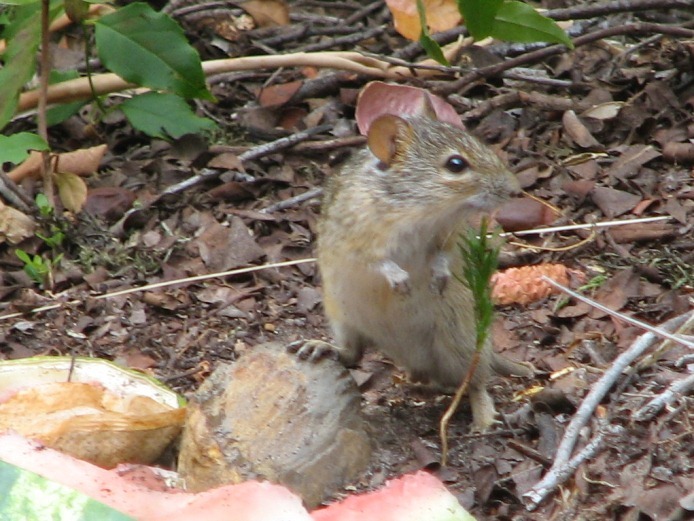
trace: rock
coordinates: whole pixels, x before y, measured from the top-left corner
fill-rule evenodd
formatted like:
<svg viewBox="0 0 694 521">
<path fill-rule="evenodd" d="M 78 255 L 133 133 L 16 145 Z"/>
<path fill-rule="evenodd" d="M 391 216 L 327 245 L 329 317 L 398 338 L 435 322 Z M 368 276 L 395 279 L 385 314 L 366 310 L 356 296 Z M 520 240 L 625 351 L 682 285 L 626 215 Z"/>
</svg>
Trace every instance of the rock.
<svg viewBox="0 0 694 521">
<path fill-rule="evenodd" d="M 255 479 L 266 479 L 286 486 L 302 497 L 308 506 L 318 505 L 335 491 L 354 480 L 367 466 L 372 451 L 360 409 L 360 395 L 349 373 L 335 360 L 325 359 L 316 362 L 304 361 L 289 353 L 279 343 L 269 343 L 256 347 L 233 364 L 222 364 L 203 384 L 190 402 L 182 439 L 179 460 L 179 471 L 190 491 L 199 491 L 225 484 Z"/>
</svg>

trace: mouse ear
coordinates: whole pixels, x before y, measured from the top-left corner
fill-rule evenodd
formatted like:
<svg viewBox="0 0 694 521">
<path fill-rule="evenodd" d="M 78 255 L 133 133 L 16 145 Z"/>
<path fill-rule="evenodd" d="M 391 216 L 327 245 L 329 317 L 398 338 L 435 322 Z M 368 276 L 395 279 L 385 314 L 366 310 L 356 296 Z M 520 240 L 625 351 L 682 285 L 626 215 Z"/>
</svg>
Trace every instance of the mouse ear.
<svg viewBox="0 0 694 521">
<path fill-rule="evenodd" d="M 388 165 L 392 163 L 394 157 L 406 147 L 411 138 L 413 131 L 410 123 L 398 116 L 387 114 L 379 117 L 372 122 L 369 128 L 367 139 L 367 143 L 370 150 L 379 160 Z"/>
</svg>

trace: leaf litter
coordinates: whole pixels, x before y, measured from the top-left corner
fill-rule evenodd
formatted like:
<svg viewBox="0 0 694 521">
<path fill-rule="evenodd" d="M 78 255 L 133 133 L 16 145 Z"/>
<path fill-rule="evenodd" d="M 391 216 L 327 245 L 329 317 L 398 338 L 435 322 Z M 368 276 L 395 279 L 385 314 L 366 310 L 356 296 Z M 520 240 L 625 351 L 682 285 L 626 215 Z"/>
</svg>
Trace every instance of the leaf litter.
<svg viewBox="0 0 694 521">
<path fill-rule="evenodd" d="M 223 145 L 188 149 L 185 142 L 150 140 L 115 121 L 98 123 L 108 147 L 97 176 L 87 177 L 86 209 L 71 225 L 51 296 L 24 275 L 12 244 L 0 244 L 0 315 L 59 301 L 82 301 L 53 310 L 3 321 L 0 331 L 0 351 L 7 360 L 45 354 L 82 354 L 120 360 L 151 373 L 179 392 L 192 393 L 221 361 L 228 361 L 264 342 L 331 338 L 317 297 L 321 283 L 314 264 L 274 269 L 94 301 L 92 294 L 267 262 L 311 257 L 319 208 L 315 198 L 270 213 L 263 210 L 320 187 L 359 139 L 354 120 L 355 93 L 365 82 L 353 75 L 286 68 L 280 71 L 250 71 L 209 78 L 218 105 L 204 103 L 205 110 L 223 125 Z M 508 245 L 505 267 L 557 264 L 586 274 L 571 284 L 606 305 L 656 325 L 690 309 L 694 282 L 694 175 L 692 169 L 692 42 L 667 36 L 639 46 L 639 35 L 586 46 L 544 62 L 554 78 L 574 81 L 576 89 L 499 78 L 451 99 L 469 127 L 488 139 L 521 175 L 524 189 L 559 210 L 560 215 L 530 206 L 513 211 L 520 228 L 565 223 L 588 223 L 637 216 L 666 216 L 669 220 L 591 231 L 524 237 L 524 241 L 545 251 Z M 692 370 L 686 349 L 675 346 L 656 363 L 623 378 L 602 405 L 612 430 L 598 453 L 580 466 L 558 500 L 544 503 L 530 515 L 520 500 L 552 461 L 567 419 L 609 363 L 641 333 L 561 294 L 499 308 L 493 332 L 497 347 L 511 358 L 530 361 L 541 371 L 535 382 L 495 379 L 492 393 L 505 416 L 503 429 L 487 435 L 469 434 L 470 410 L 461 409 L 450 428 L 451 466 L 441 470 L 421 446 L 438 455 L 437 425 L 449 401 L 410 383 L 389 361 L 369 353 L 356 374 L 377 446 L 370 469 L 354 485 L 360 490 L 378 487 L 385 478 L 423 467 L 436 472 L 478 519 L 547 519 L 581 515 L 583 519 L 665 519 L 694 487 L 691 396 L 678 396 L 670 408 L 648 421 L 634 421 L 631 413 Z M 244 56 L 253 43 L 299 51 L 323 41 L 299 21 L 271 28 L 239 29 L 237 39 L 205 37 L 193 18 L 181 19 L 206 60 L 227 53 Z M 326 123 L 333 128 L 300 145 L 246 162 L 238 157 L 255 145 Z M 102 144 L 82 129 L 88 124 L 79 116 L 53 130 L 53 137 L 75 139 L 84 150 Z M 162 198 L 162 192 L 205 168 L 218 170 L 200 185 Z M 368 52 L 391 55 L 390 40 L 376 36 L 357 45 Z M 331 19 L 322 8 L 290 4 L 290 13 L 310 13 L 328 27 Z M 388 20 L 383 8 L 363 21 L 362 31 Z M 20 246 L 33 253 L 46 251 L 40 241 L 27 239 Z M 664 23 L 676 16 L 692 21 L 690 12 L 661 13 Z M 534 386 L 542 390 L 534 399 L 513 399 Z M 135 199 L 153 206 L 127 216 Z M 636 14 L 616 14 L 615 23 L 631 22 Z M 306 37 L 287 37 L 299 28 Z M 347 17 L 355 8 L 343 6 Z"/>
</svg>

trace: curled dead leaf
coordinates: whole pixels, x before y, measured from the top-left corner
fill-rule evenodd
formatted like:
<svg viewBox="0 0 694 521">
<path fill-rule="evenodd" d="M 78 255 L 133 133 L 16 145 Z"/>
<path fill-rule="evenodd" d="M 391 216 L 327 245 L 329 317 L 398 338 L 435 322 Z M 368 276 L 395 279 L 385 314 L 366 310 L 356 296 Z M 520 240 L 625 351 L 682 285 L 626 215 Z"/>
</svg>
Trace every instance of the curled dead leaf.
<svg viewBox="0 0 694 521">
<path fill-rule="evenodd" d="M 77 175 L 88 175 L 93 173 L 97 170 L 104 155 L 107 149 L 107 145 L 103 144 L 88 148 L 76 150 L 71 152 L 57 154 L 56 171 L 71 172 Z M 40 152 L 32 152 L 27 160 L 12 170 L 6 175 L 16 183 L 27 177 L 40 175 L 42 161 Z"/>
<path fill-rule="evenodd" d="M 249 1 L 239 2 L 239 6 L 251 16 L 259 27 L 270 27 L 286 25 L 290 24 L 289 12 L 289 8 L 287 4 L 284 0 L 247 0 Z"/>
<path fill-rule="evenodd" d="M 409 86 L 390 84 L 379 81 L 372 81 L 365 86 L 360 93 L 358 98 L 355 118 L 361 134 L 366 135 L 371 124 L 378 117 L 385 114 L 406 115 L 413 114 L 419 111 L 422 105 L 423 96 L 428 95 L 438 119 L 461 128 L 465 128 L 453 106 L 440 97 L 429 93 L 423 89 Z"/>
<path fill-rule="evenodd" d="M 34 235 L 36 224 L 32 218 L 18 210 L 6 205 L 0 200 L 0 244 L 6 240 L 11 244 L 17 244 L 23 240 Z"/>
</svg>

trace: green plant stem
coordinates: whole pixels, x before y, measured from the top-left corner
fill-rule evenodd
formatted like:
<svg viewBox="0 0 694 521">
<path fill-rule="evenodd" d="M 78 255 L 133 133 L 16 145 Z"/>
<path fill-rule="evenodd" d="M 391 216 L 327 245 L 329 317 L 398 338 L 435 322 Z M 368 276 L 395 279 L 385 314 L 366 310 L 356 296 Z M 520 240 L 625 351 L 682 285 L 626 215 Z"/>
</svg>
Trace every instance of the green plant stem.
<svg viewBox="0 0 694 521">
<path fill-rule="evenodd" d="M 48 143 L 47 106 L 47 99 L 50 71 L 49 13 L 50 11 L 50 0 L 41 0 L 41 41 L 40 64 L 40 77 L 37 121 L 39 134 L 42 139 Z M 42 156 L 42 168 L 43 190 L 51 206 L 55 205 L 50 151 L 45 150 L 41 152 Z"/>
</svg>

